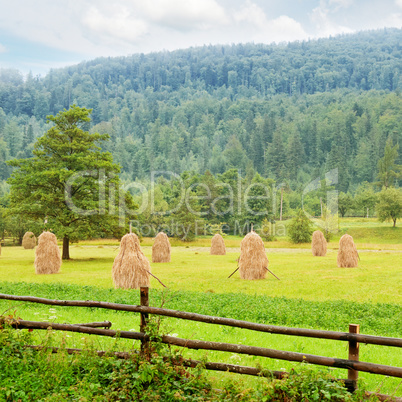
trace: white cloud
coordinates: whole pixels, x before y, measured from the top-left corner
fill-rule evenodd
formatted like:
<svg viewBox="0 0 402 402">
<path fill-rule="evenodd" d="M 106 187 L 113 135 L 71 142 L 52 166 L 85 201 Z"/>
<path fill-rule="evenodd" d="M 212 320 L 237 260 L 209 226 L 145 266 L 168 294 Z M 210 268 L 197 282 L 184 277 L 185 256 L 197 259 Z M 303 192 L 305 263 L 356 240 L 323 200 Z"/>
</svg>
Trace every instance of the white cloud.
<svg viewBox="0 0 402 402">
<path fill-rule="evenodd" d="M 254 3 L 248 1 L 239 11 L 235 12 L 233 16 L 236 22 L 246 22 L 251 24 L 255 24 L 255 26 L 262 27 L 267 23 L 267 18 L 264 11 L 260 7 Z"/>
<path fill-rule="evenodd" d="M 308 35 L 307 34 L 300 23 L 293 19 L 285 15 L 283 15 L 271 21 L 271 30 L 277 37 L 276 41 L 289 41 L 307 39 Z"/>
<path fill-rule="evenodd" d="M 402 0 L 395 0 L 395 4 L 399 7 L 402 8 Z"/>
<path fill-rule="evenodd" d="M 336 2 L 333 0 L 328 1 L 321 0 L 319 6 L 312 10 L 311 20 L 315 26 L 316 30 L 316 36 L 321 37 L 326 37 L 332 35 L 336 35 L 342 33 L 351 33 L 354 31 L 352 28 L 338 24 L 331 18 L 336 9 L 331 8 L 331 3 Z M 342 0 L 339 0 L 338 3 L 342 2 Z"/>
<path fill-rule="evenodd" d="M 170 28 L 181 30 L 203 30 L 208 29 L 217 24 L 219 25 L 226 24 L 228 21 L 224 8 L 219 5 L 215 0 L 155 0 L 151 2 L 140 0 L 137 5 L 139 11 L 142 11 L 151 21 Z"/>
<path fill-rule="evenodd" d="M 209 39 L 212 31 L 218 33 L 220 28 L 229 24 L 230 20 L 222 6 L 215 0 L 155 0 L 151 1 L 137 0 L 115 0 L 111 2 L 107 0 L 67 0 L 63 3 L 51 0 L 36 0 L 34 6 L 31 0 L 19 0 L 15 2 L 6 2 L 1 0 L 0 27 L 16 36 L 60 50 L 83 54 L 85 58 L 103 55 L 108 56 L 123 55 L 135 52 L 174 47 L 173 39 L 191 44 L 191 37 L 178 38 L 178 35 L 183 35 L 183 31 L 196 35 L 198 43 L 203 32 Z M 172 40 L 169 35 L 174 35 Z"/>
<path fill-rule="evenodd" d="M 0 43 L 0 53 L 5 53 L 7 50 L 5 46 Z"/>
<path fill-rule="evenodd" d="M 378 28 L 388 27 L 392 27 L 401 28 L 402 26 L 402 13 L 396 13 L 389 15 L 387 18 L 379 20 L 378 23 Z"/>
<path fill-rule="evenodd" d="M 247 24 L 249 32 L 253 32 L 251 37 L 248 41 L 252 41 L 260 43 L 267 43 L 287 41 L 300 40 L 309 38 L 307 34 L 300 23 L 286 15 L 282 15 L 274 19 L 268 19 L 263 10 L 257 4 L 248 1 L 242 9 L 234 13 L 233 17 L 236 22 L 240 24 Z"/>
<path fill-rule="evenodd" d="M 118 12 L 114 12 L 111 10 L 100 10 L 94 6 L 89 8 L 82 20 L 84 27 L 88 28 L 89 36 L 95 43 L 112 44 L 116 41 L 123 41 L 134 42 L 138 40 L 144 35 L 148 33 L 148 25 L 145 21 L 135 18 L 130 11 L 126 7 L 118 8 Z"/>
<path fill-rule="evenodd" d="M 347 8 L 351 6 L 353 4 L 354 0 L 329 0 L 329 5 L 335 5 L 336 8 L 341 8 L 339 7 Z"/>
<path fill-rule="evenodd" d="M 60 3 L 47 0 L 37 0 L 34 7 L 29 0 L 21 0 L 12 2 L 4 2 L 0 19 L 0 26 L 5 30 L 17 37 L 58 49 L 66 51 L 74 51 L 90 46 L 82 37 L 82 32 L 79 26 L 77 16 L 83 11 L 76 8 L 70 8 L 68 4 L 64 6 Z"/>
</svg>

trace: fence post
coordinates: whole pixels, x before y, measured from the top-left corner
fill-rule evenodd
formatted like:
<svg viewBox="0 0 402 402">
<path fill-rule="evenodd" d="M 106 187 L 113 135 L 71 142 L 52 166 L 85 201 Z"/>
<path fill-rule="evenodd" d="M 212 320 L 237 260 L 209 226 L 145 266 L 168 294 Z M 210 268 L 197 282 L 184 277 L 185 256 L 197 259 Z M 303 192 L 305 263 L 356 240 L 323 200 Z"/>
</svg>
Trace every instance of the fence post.
<svg viewBox="0 0 402 402">
<path fill-rule="evenodd" d="M 149 306 L 149 288 L 147 287 L 140 287 L 140 305 L 143 306 Z M 141 321 L 140 322 L 140 332 L 145 334 L 146 330 L 147 322 L 149 317 L 148 313 L 141 313 L 140 316 Z M 142 340 L 141 343 L 141 352 L 146 353 L 147 353 L 149 345 L 149 341 Z"/>
<path fill-rule="evenodd" d="M 349 352 L 348 359 L 350 360 L 359 361 L 359 343 L 355 341 L 349 341 Z M 358 374 L 358 371 L 353 369 L 348 369 L 348 380 L 352 380 L 353 382 L 353 387 L 355 391 L 357 387 Z M 357 324 L 349 324 L 349 333 L 355 334 L 359 334 L 360 328 L 361 327 Z"/>
</svg>

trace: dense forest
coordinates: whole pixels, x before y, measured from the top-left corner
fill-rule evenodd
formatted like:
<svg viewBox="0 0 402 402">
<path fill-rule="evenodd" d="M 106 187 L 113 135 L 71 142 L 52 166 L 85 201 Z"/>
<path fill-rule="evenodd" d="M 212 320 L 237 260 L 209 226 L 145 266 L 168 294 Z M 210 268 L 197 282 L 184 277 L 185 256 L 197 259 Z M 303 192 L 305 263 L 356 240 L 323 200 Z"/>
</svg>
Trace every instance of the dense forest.
<svg viewBox="0 0 402 402">
<path fill-rule="evenodd" d="M 51 70 L 45 77 L 24 76 L 16 70 L 0 69 L 0 196 L 8 192 L 5 182 L 12 170 L 5 162 L 11 158 L 27 158 L 31 156 L 33 142 L 50 127 L 46 120 L 46 115 L 54 115 L 73 104 L 93 109 L 90 131 L 110 134 L 111 139 L 105 147 L 122 167 L 121 176 L 124 182 L 136 181 L 149 182 L 151 171 L 190 172 L 194 175 L 204 175 L 206 170 L 216 177 L 234 169 L 250 182 L 257 176 L 270 183 L 285 183 L 289 191 L 300 191 L 308 183 L 337 167 L 339 172 L 337 190 L 354 194 L 378 180 L 378 161 L 383 158 L 387 141 L 392 146 L 398 146 L 402 139 L 402 29 L 385 29 L 322 39 L 273 45 L 247 44 L 212 46 L 115 58 L 101 58 L 60 69 Z M 402 164 L 400 152 L 394 163 Z M 393 184 L 402 184 L 399 177 Z"/>
</svg>

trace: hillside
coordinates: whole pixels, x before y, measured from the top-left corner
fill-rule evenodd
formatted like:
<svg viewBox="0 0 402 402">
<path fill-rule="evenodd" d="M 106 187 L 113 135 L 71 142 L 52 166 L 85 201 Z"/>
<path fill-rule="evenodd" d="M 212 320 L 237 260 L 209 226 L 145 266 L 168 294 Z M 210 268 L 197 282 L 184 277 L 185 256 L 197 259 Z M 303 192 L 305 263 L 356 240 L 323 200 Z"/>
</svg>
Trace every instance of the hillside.
<svg viewBox="0 0 402 402">
<path fill-rule="evenodd" d="M 127 180 L 149 177 L 151 170 L 168 170 L 179 173 L 187 170 L 202 174 L 207 169 L 216 175 L 234 167 L 244 172 L 257 172 L 276 181 L 288 181 L 293 189 L 335 167 L 340 171 L 340 191 L 353 191 L 363 181 L 373 182 L 376 177 L 378 159 L 383 156 L 386 139 L 391 137 L 394 143 L 401 143 L 402 110 L 400 92 L 402 85 L 402 30 L 386 29 L 311 41 L 272 45 L 249 44 L 225 46 L 207 46 L 176 51 L 98 59 L 62 69 L 53 70 L 44 77 L 23 77 L 18 71 L 0 70 L 0 179 L 5 180 L 11 173 L 4 160 L 15 157 L 29 157 L 33 141 L 47 129 L 45 115 L 54 114 L 73 103 L 93 109 L 91 130 L 110 133 L 111 139 L 108 148 L 122 167 L 122 177 Z"/>
</svg>

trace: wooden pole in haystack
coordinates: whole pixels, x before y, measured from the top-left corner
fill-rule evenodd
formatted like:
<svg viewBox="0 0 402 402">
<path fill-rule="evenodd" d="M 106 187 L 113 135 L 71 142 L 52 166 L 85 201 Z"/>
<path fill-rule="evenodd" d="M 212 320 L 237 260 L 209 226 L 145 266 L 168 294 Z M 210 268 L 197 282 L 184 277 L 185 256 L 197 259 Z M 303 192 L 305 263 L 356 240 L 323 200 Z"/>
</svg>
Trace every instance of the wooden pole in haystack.
<svg viewBox="0 0 402 402">
<path fill-rule="evenodd" d="M 38 245 L 35 251 L 35 262 L 34 260 L 35 270 L 36 274 L 51 274 L 58 273 L 60 269 L 61 265 L 61 257 L 59 248 L 57 244 L 57 238 L 53 233 L 45 231 L 38 238 Z"/>
<path fill-rule="evenodd" d="M 359 256 L 352 236 L 345 234 L 340 238 L 339 245 L 339 249 L 337 257 L 337 263 L 338 267 L 357 267 L 358 265 Z"/>
<path fill-rule="evenodd" d="M 23 237 L 22 241 L 22 245 L 24 249 L 34 249 L 36 245 L 36 238 L 33 232 L 26 232 Z"/>
<path fill-rule="evenodd" d="M 150 277 L 149 273 L 151 270 L 150 263 L 143 253 L 140 246 L 139 240 L 136 234 L 130 233 L 122 237 L 119 252 L 114 261 L 112 269 L 112 276 L 114 284 L 116 288 L 125 288 L 127 289 L 145 287 L 149 287 L 149 283 Z"/>
<path fill-rule="evenodd" d="M 152 262 L 157 263 L 166 263 L 171 261 L 171 247 L 170 242 L 168 236 L 163 232 L 159 232 L 155 238 L 154 243 L 152 247 Z"/>
<path fill-rule="evenodd" d="M 318 230 L 317 230 L 313 232 L 312 239 L 312 252 L 313 256 L 325 256 L 327 251 L 327 242 L 322 232 Z"/>
<path fill-rule="evenodd" d="M 241 242 L 240 247 L 239 270 L 241 279 L 251 280 L 264 279 L 268 271 L 267 268 L 269 263 L 266 254 L 264 244 L 260 236 L 256 232 L 252 231 L 246 235 Z"/>
<path fill-rule="evenodd" d="M 225 243 L 223 237 L 219 234 L 215 234 L 212 239 L 211 242 L 210 254 L 213 255 L 226 255 L 226 250 Z"/>
</svg>

